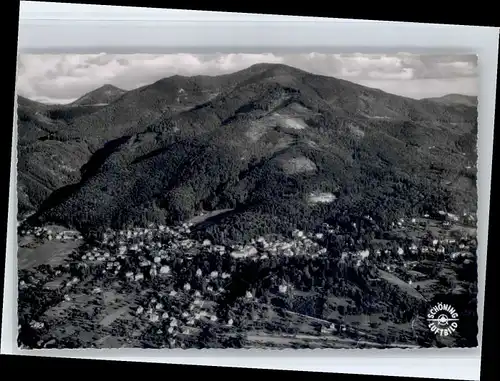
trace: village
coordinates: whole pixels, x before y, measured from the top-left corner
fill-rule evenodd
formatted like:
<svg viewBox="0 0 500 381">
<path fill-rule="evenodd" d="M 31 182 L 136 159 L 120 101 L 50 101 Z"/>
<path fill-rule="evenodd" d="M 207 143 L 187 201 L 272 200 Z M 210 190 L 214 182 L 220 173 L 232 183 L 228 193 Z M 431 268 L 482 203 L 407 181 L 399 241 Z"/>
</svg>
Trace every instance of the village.
<svg viewBox="0 0 500 381">
<path fill-rule="evenodd" d="M 53 268 L 49 277 L 42 278 L 45 285 L 34 276 L 20 276 L 19 291 L 35 287 L 50 288 L 59 292 L 66 307 L 78 302 L 78 293 L 90 294 L 90 298 L 103 298 L 106 290 L 115 288 L 139 295 L 129 305 L 129 313 L 121 308 L 122 315 L 128 314 L 145 330 L 153 329 L 170 347 L 183 346 L 184 338 L 201 333 L 206 326 L 216 326 L 230 336 L 242 331 L 246 317 L 237 311 L 221 311 L 218 301 L 225 295 L 232 282 L 237 263 L 243 261 L 261 262 L 275 258 L 295 257 L 322 258 L 331 255 L 326 245 L 329 235 L 338 234 L 338 227 L 323 224 L 314 232 L 294 231 L 290 237 L 270 236 L 257 237 L 245 245 L 224 246 L 212 243 L 209 239 L 198 240 L 191 237 L 192 223 L 185 223 L 178 226 L 150 226 L 116 231 L 108 230 L 90 244 L 80 233 L 56 227 L 37 227 L 19 231 L 19 237 L 32 237 L 31 244 L 47 242 L 80 242 L 79 247 L 70 254 L 68 260 Z M 426 270 L 425 263 L 430 260 L 462 266 L 475 265 L 475 230 L 462 225 L 475 217 L 465 214 L 462 219 L 452 215 L 446 215 L 440 220 L 431 219 L 428 215 L 395 221 L 391 225 L 395 233 L 407 233 L 404 239 L 375 239 L 364 249 L 342 251 L 339 260 L 352 268 L 367 265 L 378 267 L 378 276 L 425 300 L 433 292 L 431 286 L 435 286 L 439 275 Z M 323 320 L 319 329 L 319 335 L 346 335 L 356 329 L 351 325 Z M 276 293 L 286 296 L 294 293 L 292 282 L 282 282 L 276 285 Z M 254 290 L 249 289 L 241 296 L 239 306 L 251 305 L 256 297 Z M 44 331 L 44 323 L 34 318 L 28 323 L 33 330 Z M 118 315 L 107 319 L 107 325 L 111 325 Z M 368 333 L 357 330 L 360 334 L 369 337 Z M 253 318 L 256 322 L 260 317 L 254 314 Z M 464 229 L 451 229 L 461 225 Z M 431 237 L 428 232 L 434 229 Z"/>
</svg>

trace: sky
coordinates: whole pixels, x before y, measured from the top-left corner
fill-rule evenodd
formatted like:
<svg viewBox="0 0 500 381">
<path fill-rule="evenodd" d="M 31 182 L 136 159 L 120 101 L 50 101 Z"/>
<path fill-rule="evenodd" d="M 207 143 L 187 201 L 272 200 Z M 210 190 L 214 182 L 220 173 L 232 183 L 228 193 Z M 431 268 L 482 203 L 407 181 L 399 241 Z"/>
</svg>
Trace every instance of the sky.
<svg viewBox="0 0 500 381">
<path fill-rule="evenodd" d="M 37 101 L 48 103 L 68 103 L 87 93 L 107 83 L 128 90 L 152 83 L 159 79 L 174 75 L 217 75 L 238 71 L 257 63 L 281 63 L 302 69 L 312 73 L 336 77 L 396 94 L 418 99 L 456 93 L 468 95 L 478 95 L 477 59 L 475 55 L 432 55 L 400 54 L 332 54 L 322 53 L 284 54 L 262 53 L 249 54 L 245 53 L 227 54 L 116 54 L 99 53 L 95 54 L 19 54 L 17 88 L 18 94 Z"/>
</svg>

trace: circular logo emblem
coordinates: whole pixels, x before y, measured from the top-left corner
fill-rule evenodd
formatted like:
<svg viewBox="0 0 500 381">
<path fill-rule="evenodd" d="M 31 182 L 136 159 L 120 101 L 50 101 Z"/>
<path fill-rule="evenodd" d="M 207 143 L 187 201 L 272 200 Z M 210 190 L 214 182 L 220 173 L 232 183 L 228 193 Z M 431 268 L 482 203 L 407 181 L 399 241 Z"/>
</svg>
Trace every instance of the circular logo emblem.
<svg viewBox="0 0 500 381">
<path fill-rule="evenodd" d="M 457 311 L 452 306 L 448 304 L 439 303 L 430 309 L 427 317 L 428 325 L 431 331 L 437 335 L 444 336 L 449 336 L 457 329 L 458 325 L 459 317 Z"/>
</svg>

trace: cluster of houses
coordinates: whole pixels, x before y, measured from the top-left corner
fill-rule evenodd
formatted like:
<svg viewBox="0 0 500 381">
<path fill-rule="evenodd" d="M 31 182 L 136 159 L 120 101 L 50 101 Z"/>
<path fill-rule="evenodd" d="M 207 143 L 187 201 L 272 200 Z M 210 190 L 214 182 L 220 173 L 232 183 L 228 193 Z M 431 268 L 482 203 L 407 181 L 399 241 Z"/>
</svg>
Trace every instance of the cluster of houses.
<svg viewBox="0 0 500 381">
<path fill-rule="evenodd" d="M 171 276 L 172 253 L 180 253 L 189 258 L 203 251 L 217 255 L 226 253 L 235 259 L 251 258 L 257 260 L 268 258 L 272 255 L 281 256 L 305 255 L 312 256 L 327 255 L 327 250 L 319 244 L 326 238 L 331 227 L 325 226 L 321 232 L 309 233 L 299 230 L 294 231 L 291 238 L 278 238 L 260 237 L 251 241 L 248 245 L 225 246 L 213 244 L 208 240 L 199 241 L 188 237 L 192 226 L 185 224 L 177 227 L 155 226 L 116 231 L 109 231 L 103 234 L 100 247 L 95 247 L 82 255 L 81 260 L 88 262 L 102 262 L 106 271 L 122 275 L 131 282 L 140 282 L 147 278 Z M 224 281 L 230 281 L 231 274 L 214 271 L 204 274 L 201 269 L 197 269 L 194 275 L 207 285 L 203 292 L 199 289 L 195 289 L 192 284 L 186 283 L 178 290 L 171 290 L 167 298 L 184 298 L 190 301 L 189 308 L 183 308 L 183 313 L 175 314 L 164 309 L 165 303 L 152 298 L 146 305 L 138 307 L 136 311 L 137 316 L 152 323 L 168 322 L 167 334 L 173 336 L 179 333 L 188 334 L 197 328 L 200 322 L 219 322 L 228 327 L 234 325 L 232 319 L 222 322 L 205 300 L 224 292 Z M 395 249 L 369 249 L 342 253 L 341 260 L 352 261 L 358 266 L 365 260 L 375 260 L 384 253 L 396 254 L 403 260 L 403 265 L 391 263 L 386 265 L 385 270 L 393 273 L 402 269 L 411 272 L 412 267 L 411 253 L 447 254 L 451 260 L 472 260 L 467 243 L 458 242 L 454 239 L 435 239 L 427 245 L 417 242 Z M 137 267 L 124 270 L 121 259 L 135 257 Z M 284 294 L 290 291 L 290 285 L 280 284 L 277 292 Z M 343 332 L 342 327 L 323 327 L 324 332 Z M 415 220 L 406 221 L 398 220 L 397 225 L 403 227 L 405 223 L 414 224 Z M 244 297 L 250 301 L 253 296 L 249 290 Z M 462 251 L 451 251 L 454 247 Z M 223 282 L 212 282 L 217 279 Z M 411 276 L 414 280 L 419 277 Z"/>
<path fill-rule="evenodd" d="M 454 223 L 458 223 L 470 225 L 475 223 L 476 219 L 476 213 L 465 212 L 460 216 L 456 214 L 451 213 L 440 210 L 436 215 L 432 216 L 426 213 L 420 218 L 412 217 L 414 218 L 406 219 L 402 218 L 397 221 L 391 223 L 392 227 L 415 226 L 425 226 L 428 219 L 437 218 L 442 224 L 442 226 L 449 226 Z"/>
<path fill-rule="evenodd" d="M 151 267 L 151 275 L 168 274 L 169 270 L 168 262 L 171 255 L 175 253 L 189 258 L 202 252 L 217 254 L 228 254 L 235 259 L 240 259 L 252 257 L 256 260 L 269 258 L 270 255 L 281 255 L 286 256 L 303 255 L 318 256 L 327 254 L 326 248 L 320 246 L 317 241 L 323 238 L 323 233 L 307 234 L 300 230 L 294 231 L 292 239 L 278 238 L 271 239 L 262 237 L 252 240 L 248 245 L 241 245 L 225 246 L 213 244 L 207 239 L 200 241 L 189 237 L 190 225 L 185 224 L 178 227 L 167 227 L 163 226 L 122 230 L 116 232 L 109 230 L 103 234 L 100 247 L 95 247 L 82 255 L 82 260 L 91 262 L 96 261 L 106 262 L 108 269 L 118 271 L 121 267 L 117 259 L 124 259 L 132 255 L 142 259 L 139 264 L 139 268 Z M 139 274 L 130 274 L 126 277 L 135 277 Z"/>
<path fill-rule="evenodd" d="M 179 293 L 175 291 L 171 291 L 168 295 L 150 298 L 144 305 L 139 305 L 135 311 L 136 316 L 151 323 L 160 323 L 164 330 L 160 328 L 157 333 L 169 336 L 175 336 L 178 334 L 188 335 L 192 333 L 201 321 L 205 323 L 210 322 L 214 323 L 219 321 L 217 315 L 213 312 L 212 305 L 204 299 L 199 291 L 196 291 L 191 294 L 192 297 L 186 308 L 181 308 L 182 312 L 175 313 L 173 309 L 167 308 L 163 301 L 168 299 L 168 306 L 171 306 L 175 298 L 185 298 L 190 289 L 183 289 L 184 293 Z M 229 319 L 221 324 L 229 327 L 233 325 L 233 320 Z"/>
<path fill-rule="evenodd" d="M 176 227 L 148 225 L 148 227 L 117 230 L 108 230 L 102 234 L 100 244 L 81 254 L 81 259 L 85 264 L 98 263 L 103 264 L 103 272 L 124 276 L 131 281 L 138 281 L 157 276 L 166 276 L 170 274 L 172 256 L 192 257 L 202 252 L 217 255 L 228 254 L 235 259 L 251 258 L 255 260 L 263 260 L 273 256 L 293 256 L 304 255 L 315 257 L 328 255 L 326 248 L 321 244 L 328 235 L 336 233 L 336 229 L 325 223 L 320 230 L 314 233 L 295 230 L 290 238 L 278 237 L 258 237 L 246 245 L 223 246 L 214 244 L 208 239 L 202 241 L 190 238 L 192 223 L 185 223 Z M 366 259 L 376 261 L 381 257 L 395 256 L 405 261 L 411 260 L 415 254 L 422 254 L 426 256 L 443 255 L 451 260 L 467 262 L 473 260 L 472 249 L 466 239 L 445 238 L 447 239 L 434 239 L 430 242 L 417 242 L 390 248 L 384 247 L 361 250 L 353 252 L 349 251 L 341 253 L 341 260 L 353 262 L 358 267 Z M 50 240 L 83 239 L 78 232 L 67 230 L 55 231 L 47 227 L 36 227 L 31 229 L 21 231 L 20 235 L 32 235 Z M 412 218 L 408 220 L 401 219 L 391 224 L 400 228 L 415 226 L 421 219 Z M 126 258 L 130 265 L 130 258 L 134 258 L 135 268 L 123 265 Z M 447 212 L 446 217 L 455 221 L 459 218 Z M 220 274 L 223 279 L 229 278 L 230 274 Z M 369 215 L 364 218 L 373 221 Z"/>
<path fill-rule="evenodd" d="M 323 239 L 323 233 L 306 233 L 301 230 L 295 230 L 292 234 L 292 239 L 278 238 L 273 239 L 262 237 L 252 240 L 250 244 L 244 246 L 240 245 L 233 246 L 230 255 L 236 259 L 240 258 L 255 257 L 258 255 L 260 259 L 266 259 L 271 255 L 295 256 L 300 255 L 307 255 L 313 257 L 327 254 L 326 248 L 320 246 L 317 241 Z"/>
<path fill-rule="evenodd" d="M 86 266 L 98 265 L 102 272 L 119 277 L 131 283 L 143 282 L 154 277 L 172 277 L 173 260 L 180 257 L 191 258 L 201 253 L 211 253 L 215 255 L 229 254 L 234 259 L 264 260 L 272 256 L 295 256 L 306 255 L 310 257 L 326 256 L 329 252 L 321 245 L 330 234 L 336 234 L 337 229 L 327 224 L 323 224 L 322 228 L 314 233 L 295 230 L 290 238 L 265 236 L 253 239 L 246 245 L 225 246 L 214 244 L 209 240 L 197 240 L 190 237 L 192 223 L 186 223 L 173 227 L 152 224 L 147 227 L 116 230 L 108 230 L 103 233 L 99 243 L 89 248 L 82 246 L 80 255 L 81 265 Z M 196 278 L 206 286 L 202 289 L 188 282 L 162 296 L 153 297 L 142 305 L 137 306 L 135 313 L 138 318 L 151 323 L 162 323 L 158 332 L 173 337 L 178 334 L 190 334 L 202 322 L 214 322 L 230 328 L 235 322 L 231 319 L 222 319 L 215 314 L 211 299 L 225 291 L 224 286 L 231 281 L 231 274 L 226 272 L 210 271 L 204 272 L 198 268 L 194 272 Z M 377 262 L 377 258 L 385 257 L 389 254 L 402 260 L 397 263 L 390 261 L 384 264 L 385 270 L 394 273 L 403 268 L 411 272 L 416 254 L 435 255 L 443 255 L 450 260 L 466 263 L 474 260 L 473 244 L 466 239 L 450 238 L 440 239 L 436 238 L 430 241 L 419 241 L 390 248 L 384 247 L 342 252 L 341 260 L 350 262 L 357 266 L 368 260 Z M 35 227 L 19 231 L 21 235 L 32 235 L 41 239 L 54 240 L 80 240 L 84 238 L 78 232 L 47 227 Z M 422 218 L 401 219 L 392 223 L 394 229 L 415 226 L 421 223 Z M 322 328 L 321 332 L 325 333 L 346 332 L 346 326 L 332 324 L 331 326 Z M 463 221 L 459 217 L 443 212 L 444 222 L 454 222 Z M 177 301 L 185 306 L 177 313 L 166 307 Z M 290 292 L 290 285 L 281 284 L 276 288 L 279 293 L 285 294 Z M 250 302 L 255 296 L 248 290 L 244 298 Z M 65 285 L 69 286 L 79 282 L 78 278 L 74 278 Z M 91 293 L 101 293 L 100 289 L 96 287 Z M 464 214 L 463 218 L 473 217 L 469 214 Z M 67 293 L 64 299 L 71 300 Z M 373 221 L 369 215 L 364 218 Z M 424 215 L 424 219 L 430 216 Z"/>
<path fill-rule="evenodd" d="M 31 228 L 23 229 L 19 231 L 19 236 L 33 236 L 40 239 L 46 239 L 50 241 L 55 240 L 63 241 L 72 240 L 81 240 L 84 238 L 79 232 L 71 230 L 63 230 L 59 228 L 54 228 L 42 226 L 38 226 Z"/>
<path fill-rule="evenodd" d="M 463 233 L 463 237 L 455 238 L 447 237 L 434 238 L 430 240 L 416 239 L 412 242 L 399 245 L 380 246 L 379 248 L 375 248 L 355 251 L 346 251 L 341 253 L 341 261 L 348 262 L 355 266 L 360 266 L 366 259 L 374 262 L 383 265 L 381 268 L 392 273 L 402 271 L 411 272 L 411 267 L 416 263 L 414 260 L 418 254 L 420 258 L 426 258 L 430 259 L 439 257 L 443 259 L 457 263 L 469 264 L 475 260 L 475 253 L 476 243 L 475 238 Z M 391 223 L 391 226 L 395 229 L 403 230 L 408 228 L 413 229 L 417 227 L 421 228 L 426 226 L 426 219 L 432 218 L 426 213 L 422 218 L 400 219 Z M 444 227 L 448 226 L 452 223 L 463 223 L 467 219 L 474 221 L 475 215 L 471 213 L 464 213 L 461 218 L 453 214 L 440 211 L 439 213 L 443 218 L 440 223 Z M 338 234 L 336 228 L 325 223 L 322 227 L 321 239 L 325 236 Z M 374 221 L 370 216 L 363 217 L 369 221 Z M 357 228 L 355 223 L 352 223 L 353 227 Z M 410 285 L 413 282 L 409 280 Z"/>
</svg>

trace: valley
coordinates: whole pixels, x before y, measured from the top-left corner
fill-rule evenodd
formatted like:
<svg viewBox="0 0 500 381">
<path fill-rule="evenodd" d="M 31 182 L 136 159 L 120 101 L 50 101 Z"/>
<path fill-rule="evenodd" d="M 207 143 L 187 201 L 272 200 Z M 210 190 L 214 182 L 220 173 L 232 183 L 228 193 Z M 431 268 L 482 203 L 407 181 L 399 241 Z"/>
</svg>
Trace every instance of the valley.
<svg viewBox="0 0 500 381">
<path fill-rule="evenodd" d="M 155 226 L 119 231 L 109 230 L 98 239 L 84 243 L 79 241 L 79 235 L 65 236 L 55 227 L 22 232 L 23 242 L 30 240 L 36 255 L 45 258 L 48 244 L 63 246 L 71 242 L 79 246 L 66 252 L 65 258 L 53 250 L 51 259 L 28 268 L 22 265 L 23 247 L 20 248 L 20 344 L 40 348 L 170 347 L 175 348 L 261 347 L 280 348 L 381 348 L 396 347 L 474 345 L 476 331 L 462 330 L 450 340 L 432 337 L 426 323 L 426 310 L 445 296 L 460 309 L 462 322 L 471 324 L 477 317 L 469 304 L 469 292 L 475 292 L 477 264 L 475 234 L 457 224 L 443 225 L 443 221 L 422 218 L 417 222 L 395 224 L 397 228 L 384 235 L 398 234 L 399 238 L 370 241 L 370 249 L 358 252 L 345 252 L 339 257 L 331 257 L 328 243 L 334 227 L 325 225 L 317 233 L 297 231 L 290 237 L 258 237 L 245 247 L 214 245 L 209 240 L 198 241 L 192 238 L 191 229 L 196 225 L 188 222 L 175 227 Z M 431 229 L 435 230 L 432 237 L 426 236 Z M 34 296 L 38 301 L 36 305 L 30 303 Z"/>
</svg>

